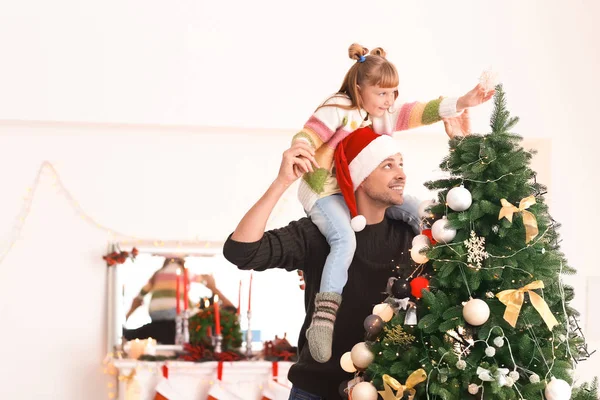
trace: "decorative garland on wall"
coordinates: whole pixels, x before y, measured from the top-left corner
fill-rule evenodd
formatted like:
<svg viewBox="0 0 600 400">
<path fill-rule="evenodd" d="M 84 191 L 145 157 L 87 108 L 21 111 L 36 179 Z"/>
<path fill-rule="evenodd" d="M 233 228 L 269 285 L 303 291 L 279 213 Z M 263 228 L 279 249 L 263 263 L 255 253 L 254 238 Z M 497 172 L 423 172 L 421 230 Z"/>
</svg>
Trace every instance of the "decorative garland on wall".
<svg viewBox="0 0 600 400">
<path fill-rule="evenodd" d="M 165 245 L 165 241 L 152 239 L 146 239 L 123 233 L 119 231 L 106 226 L 98 222 L 91 216 L 87 213 L 64 184 L 60 176 L 54 166 L 48 161 L 43 161 L 30 187 L 27 188 L 25 193 L 23 203 L 12 227 L 10 237 L 6 240 L 0 243 L 0 265 L 12 249 L 19 238 L 30 213 L 32 204 L 38 188 L 42 182 L 42 178 L 46 175 L 50 175 L 53 185 L 57 187 L 59 192 L 67 201 L 71 207 L 83 220 L 108 234 L 109 238 L 109 242 L 120 242 L 133 245 L 148 244 L 158 250 Z M 199 248 L 208 248 L 214 242 L 208 241 L 193 241 L 193 244 Z"/>
</svg>

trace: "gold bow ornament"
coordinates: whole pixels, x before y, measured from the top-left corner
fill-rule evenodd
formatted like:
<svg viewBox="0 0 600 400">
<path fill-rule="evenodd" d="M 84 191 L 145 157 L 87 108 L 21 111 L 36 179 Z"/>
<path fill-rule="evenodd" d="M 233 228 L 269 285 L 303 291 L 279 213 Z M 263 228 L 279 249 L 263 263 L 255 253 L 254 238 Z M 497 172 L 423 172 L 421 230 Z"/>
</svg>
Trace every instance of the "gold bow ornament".
<svg viewBox="0 0 600 400">
<path fill-rule="evenodd" d="M 385 374 L 382 377 L 385 391 L 378 391 L 378 392 L 384 400 L 399 400 L 403 398 L 405 391 L 409 392 L 408 400 L 413 400 L 417 391 L 413 388 L 418 384 L 425 381 L 427 378 L 427 373 L 422 369 L 418 369 L 411 374 L 407 379 L 405 385 L 403 385 L 394 378 L 389 375 Z M 393 392 L 395 390 L 395 395 Z"/>
<path fill-rule="evenodd" d="M 498 221 L 505 217 L 512 223 L 513 214 L 517 212 L 522 213 L 523 221 L 526 232 L 526 243 L 528 243 L 536 237 L 539 233 L 536 218 L 534 214 L 526 209 L 537 203 L 533 195 L 521 200 L 518 208 L 505 199 L 500 199 L 502 206 L 499 214 Z"/>
<path fill-rule="evenodd" d="M 544 299 L 532 290 L 544 288 L 544 283 L 539 280 L 531 283 L 519 289 L 513 289 L 505 290 L 497 294 L 496 296 L 506 307 L 504 315 L 504 319 L 514 328 L 518 319 L 525 295 L 525 293 L 529 293 L 529 298 L 533 306 L 539 313 L 550 330 L 556 325 L 558 325 L 558 322 L 552 313 Z"/>
</svg>

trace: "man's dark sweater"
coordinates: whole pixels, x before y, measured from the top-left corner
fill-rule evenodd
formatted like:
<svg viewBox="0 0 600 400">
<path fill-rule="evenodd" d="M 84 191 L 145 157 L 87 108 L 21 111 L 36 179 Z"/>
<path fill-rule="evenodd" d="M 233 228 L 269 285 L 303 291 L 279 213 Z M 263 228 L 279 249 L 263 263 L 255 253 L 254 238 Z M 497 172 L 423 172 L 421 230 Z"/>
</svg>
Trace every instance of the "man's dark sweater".
<svg viewBox="0 0 600 400">
<path fill-rule="evenodd" d="M 227 259 L 241 269 L 261 271 L 272 268 L 282 268 L 289 271 L 299 269 L 303 271 L 306 284 L 305 297 L 306 316 L 299 336 L 299 361 L 291 367 L 288 378 L 296 387 L 329 400 L 340 399 L 339 388 L 341 382 L 352 378 L 352 374 L 348 374 L 341 369 L 339 361 L 341 356 L 359 342 L 364 341 L 365 333 L 363 326 L 364 319 L 372 313 L 373 306 L 383 301 L 386 296 L 384 292 L 389 276 L 405 276 L 409 274 L 410 259 L 408 251 L 414 234 L 409 226 L 401 221 L 384 219 L 381 223 L 366 226 L 364 230 L 356 234 L 357 244 L 355 256 L 349 269 L 348 281 L 342 295 L 342 301 L 335 324 L 331 360 L 322 364 L 317 362 L 311 357 L 304 334 L 310 323 L 314 307 L 314 299 L 319 290 L 322 271 L 330 247 L 315 225 L 306 217 L 283 228 L 266 232 L 260 241 L 253 243 L 245 243 L 237 242 L 229 238 L 224 245 L 224 254 Z"/>
</svg>

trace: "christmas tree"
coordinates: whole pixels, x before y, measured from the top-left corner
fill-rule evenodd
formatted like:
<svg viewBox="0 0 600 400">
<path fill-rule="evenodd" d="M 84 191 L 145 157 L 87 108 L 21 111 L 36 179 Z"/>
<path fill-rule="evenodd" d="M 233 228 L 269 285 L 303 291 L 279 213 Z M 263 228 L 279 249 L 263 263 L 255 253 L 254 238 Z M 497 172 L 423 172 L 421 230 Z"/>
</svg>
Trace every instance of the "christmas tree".
<svg viewBox="0 0 600 400">
<path fill-rule="evenodd" d="M 366 375 L 385 400 L 398 399 L 533 399 L 566 400 L 571 398 L 572 373 L 576 365 L 587 353 L 583 336 L 577 325 L 577 311 L 568 306 L 574 295 L 573 288 L 561 283 L 561 274 L 575 274 L 559 248 L 558 224 L 551 218 L 544 200 L 545 187 L 536 181 L 536 174 L 529 166 L 534 152 L 524 150 L 520 145 L 522 138 L 511 131 L 519 119 L 508 112 L 502 87 L 497 85 L 490 134 L 451 139 L 449 155 L 439 165 L 450 177 L 426 183 L 428 189 L 438 191 L 438 201 L 428 208 L 424 232 L 415 239 L 410 253 L 417 266 L 412 275 L 388 284 L 388 307 L 379 304 L 365 321 L 368 342 L 356 346 L 340 363 L 349 372 L 353 367 L 366 368 Z M 351 398 L 358 400 L 372 396 L 374 390 L 363 382 Z M 586 399 L 597 394 L 596 384 L 576 391 L 577 398 Z M 418 314 L 418 324 L 411 323 L 409 313 Z M 374 356 L 370 359 L 363 355 L 366 346 Z"/>
</svg>

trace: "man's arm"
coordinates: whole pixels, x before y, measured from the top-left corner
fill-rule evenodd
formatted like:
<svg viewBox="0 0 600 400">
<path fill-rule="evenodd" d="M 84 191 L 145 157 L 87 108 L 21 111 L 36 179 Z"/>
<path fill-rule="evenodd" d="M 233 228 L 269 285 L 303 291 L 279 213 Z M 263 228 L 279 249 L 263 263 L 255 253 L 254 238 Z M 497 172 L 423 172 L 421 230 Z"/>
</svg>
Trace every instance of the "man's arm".
<svg viewBox="0 0 600 400">
<path fill-rule="evenodd" d="M 309 220 L 305 219 L 292 223 L 284 228 L 271 231 L 265 233 L 266 223 L 274 207 L 286 189 L 304 173 L 312 170 L 312 165 L 315 165 L 314 152 L 308 144 L 302 141 L 297 141 L 284 153 L 278 176 L 265 193 L 251 209 L 244 216 L 233 233 L 227 240 L 223 249 L 224 256 L 235 265 L 242 269 L 264 270 L 270 268 L 283 268 L 290 270 L 302 268 L 308 245 L 315 240 L 323 240 L 318 230 Z"/>
<path fill-rule="evenodd" d="M 316 161 L 314 158 L 314 151 L 309 144 L 302 141 L 296 141 L 290 148 L 283 153 L 283 157 L 279 172 L 277 177 L 264 194 L 258 201 L 244 216 L 231 236 L 232 240 L 245 243 L 256 242 L 262 238 L 268 219 L 276 204 L 287 188 L 303 174 L 313 170 L 312 164 L 316 165 Z"/>
</svg>

